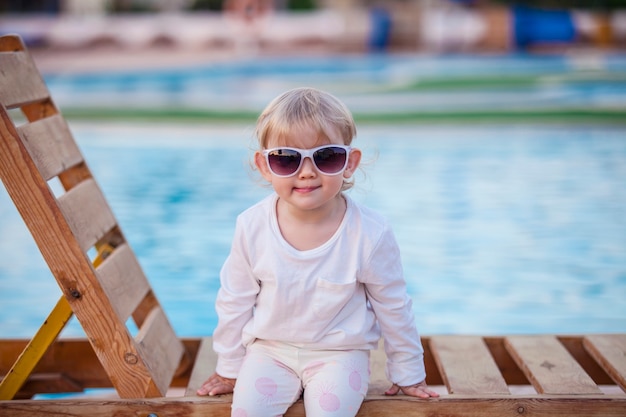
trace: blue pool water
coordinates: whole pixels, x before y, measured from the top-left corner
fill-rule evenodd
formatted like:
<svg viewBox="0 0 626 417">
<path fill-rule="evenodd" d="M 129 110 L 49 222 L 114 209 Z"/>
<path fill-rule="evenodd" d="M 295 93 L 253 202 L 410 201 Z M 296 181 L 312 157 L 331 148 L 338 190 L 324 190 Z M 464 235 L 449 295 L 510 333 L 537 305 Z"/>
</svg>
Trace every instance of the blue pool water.
<svg viewBox="0 0 626 417">
<path fill-rule="evenodd" d="M 420 329 L 423 334 L 446 333 L 473 334 L 626 332 L 626 132 L 625 126 L 477 125 L 361 126 L 355 144 L 363 149 L 365 162 L 350 196 L 377 209 L 390 219 L 401 247 L 408 285 Z M 117 218 L 179 335 L 196 336 L 211 334 L 217 321 L 213 307 L 221 265 L 228 252 L 236 215 L 269 192 L 249 166 L 252 126 L 103 124 L 73 122 L 72 129 Z M 4 189 L 0 187 L 0 337 L 31 337 L 61 294 Z M 73 320 L 63 334 L 69 336 L 81 334 L 80 326 Z"/>
<path fill-rule="evenodd" d="M 355 113 L 384 112 L 494 110 L 580 109 L 613 110 L 626 108 L 626 54 L 594 53 L 559 55 L 529 55 L 523 54 L 482 56 L 468 55 L 453 55 L 435 56 L 410 54 L 402 55 L 377 54 L 352 56 L 346 55 L 325 57 L 309 56 L 282 58 L 245 58 L 232 62 L 218 62 L 188 68 L 76 74 L 46 74 L 46 80 L 59 107 L 100 108 L 156 108 L 196 109 L 222 111 L 235 110 L 260 111 L 270 99 L 287 89 L 304 85 L 309 85 L 329 90 L 340 97 Z M 485 86 L 480 88 L 445 84 L 452 80 L 485 80 L 490 79 L 505 80 L 504 84 Z M 524 80 L 521 85 L 515 81 Z"/>
</svg>

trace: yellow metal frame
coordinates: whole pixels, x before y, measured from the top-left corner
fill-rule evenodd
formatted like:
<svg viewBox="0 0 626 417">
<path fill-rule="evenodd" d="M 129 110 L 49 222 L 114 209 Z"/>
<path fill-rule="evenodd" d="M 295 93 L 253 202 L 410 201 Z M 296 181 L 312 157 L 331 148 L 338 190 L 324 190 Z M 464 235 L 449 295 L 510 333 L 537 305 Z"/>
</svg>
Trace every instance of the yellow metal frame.
<svg viewBox="0 0 626 417">
<path fill-rule="evenodd" d="M 24 383 L 28 378 L 39 361 L 43 356 L 50 345 L 54 342 L 61 331 L 72 316 L 73 313 L 67 300 L 62 296 L 43 324 L 18 358 L 7 375 L 4 378 L 0 384 L 0 400 L 12 400 Z"/>
</svg>

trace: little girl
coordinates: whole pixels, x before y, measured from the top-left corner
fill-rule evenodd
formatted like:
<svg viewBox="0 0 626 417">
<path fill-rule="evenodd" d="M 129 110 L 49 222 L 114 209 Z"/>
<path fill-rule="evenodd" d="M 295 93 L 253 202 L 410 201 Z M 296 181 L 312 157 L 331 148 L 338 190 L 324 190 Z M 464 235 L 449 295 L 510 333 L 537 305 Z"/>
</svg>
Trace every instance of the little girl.
<svg viewBox="0 0 626 417">
<path fill-rule="evenodd" d="M 218 360 L 216 371 L 198 391 L 198 395 L 215 395 L 233 392 L 232 417 L 282 415 L 303 394 L 306 416 L 355 416 L 367 392 L 369 381 L 369 351 L 376 348 L 382 333 L 387 357 L 387 376 L 393 384 L 385 394 L 394 395 L 401 390 L 407 395 L 425 398 L 439 396 L 426 386 L 422 345 L 414 322 L 411 299 L 407 295 L 398 246 L 389 225 L 381 215 L 357 203 L 342 192 L 352 186 L 350 179 L 360 163 L 361 151 L 350 146 L 357 131 L 350 111 L 333 95 L 311 88 L 299 88 L 284 93 L 272 101 L 259 117 L 256 132 L 260 147 L 254 156 L 254 162 L 264 179 L 273 185 L 274 193 L 247 210 L 238 217 L 231 251 L 221 271 L 221 285 L 216 303 L 219 321 L 213 337 Z"/>
</svg>

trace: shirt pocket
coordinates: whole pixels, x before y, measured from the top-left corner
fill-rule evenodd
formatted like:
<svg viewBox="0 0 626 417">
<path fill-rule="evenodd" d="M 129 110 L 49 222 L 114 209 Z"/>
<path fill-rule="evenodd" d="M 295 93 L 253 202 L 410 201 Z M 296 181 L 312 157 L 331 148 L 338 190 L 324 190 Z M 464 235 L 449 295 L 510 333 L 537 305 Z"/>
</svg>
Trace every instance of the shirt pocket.
<svg viewBox="0 0 626 417">
<path fill-rule="evenodd" d="M 313 296 L 312 307 L 316 316 L 320 318 L 329 320 L 333 318 L 348 304 L 355 294 L 357 284 L 356 281 L 345 283 L 340 283 L 332 282 L 322 278 L 318 278 Z"/>
</svg>

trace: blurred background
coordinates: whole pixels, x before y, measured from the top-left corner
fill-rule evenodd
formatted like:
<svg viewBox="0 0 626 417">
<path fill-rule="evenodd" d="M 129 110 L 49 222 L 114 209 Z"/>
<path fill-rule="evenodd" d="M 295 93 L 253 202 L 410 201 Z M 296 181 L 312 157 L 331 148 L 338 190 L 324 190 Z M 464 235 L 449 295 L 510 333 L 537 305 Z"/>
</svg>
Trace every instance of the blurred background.
<svg viewBox="0 0 626 417">
<path fill-rule="evenodd" d="M 249 163 L 255 144 L 252 133 L 257 115 L 272 98 L 289 88 L 308 85 L 331 91 L 349 105 L 358 123 L 356 145 L 364 149 L 364 163 L 351 196 L 387 215 L 396 231 L 420 331 L 426 334 L 597 333 L 626 331 L 626 154 L 626 1 L 266 0 L 56 0 L 0 1 L 0 34 L 17 33 L 25 40 L 51 91 L 177 331 L 185 337 L 211 334 L 216 322 L 213 303 L 219 283 L 219 270 L 229 250 L 236 215 L 268 193 Z M 5 190 L 0 187 L 0 337 L 31 337 L 61 294 Z M 80 325 L 72 321 L 64 334 L 80 335 Z"/>
<path fill-rule="evenodd" d="M 281 50 L 302 47 L 324 46 L 334 51 L 460 51 L 499 52 L 517 50 L 565 49 L 575 47 L 620 48 L 626 40 L 626 0 L 525 0 L 335 0 L 20 0 L 4 0 L 0 5 L 2 32 L 15 31 L 22 34 L 30 45 L 54 48 L 83 48 L 107 45 L 123 47 L 146 47 L 162 45 L 190 48 L 230 48 L 252 43 L 265 50 Z"/>
</svg>

